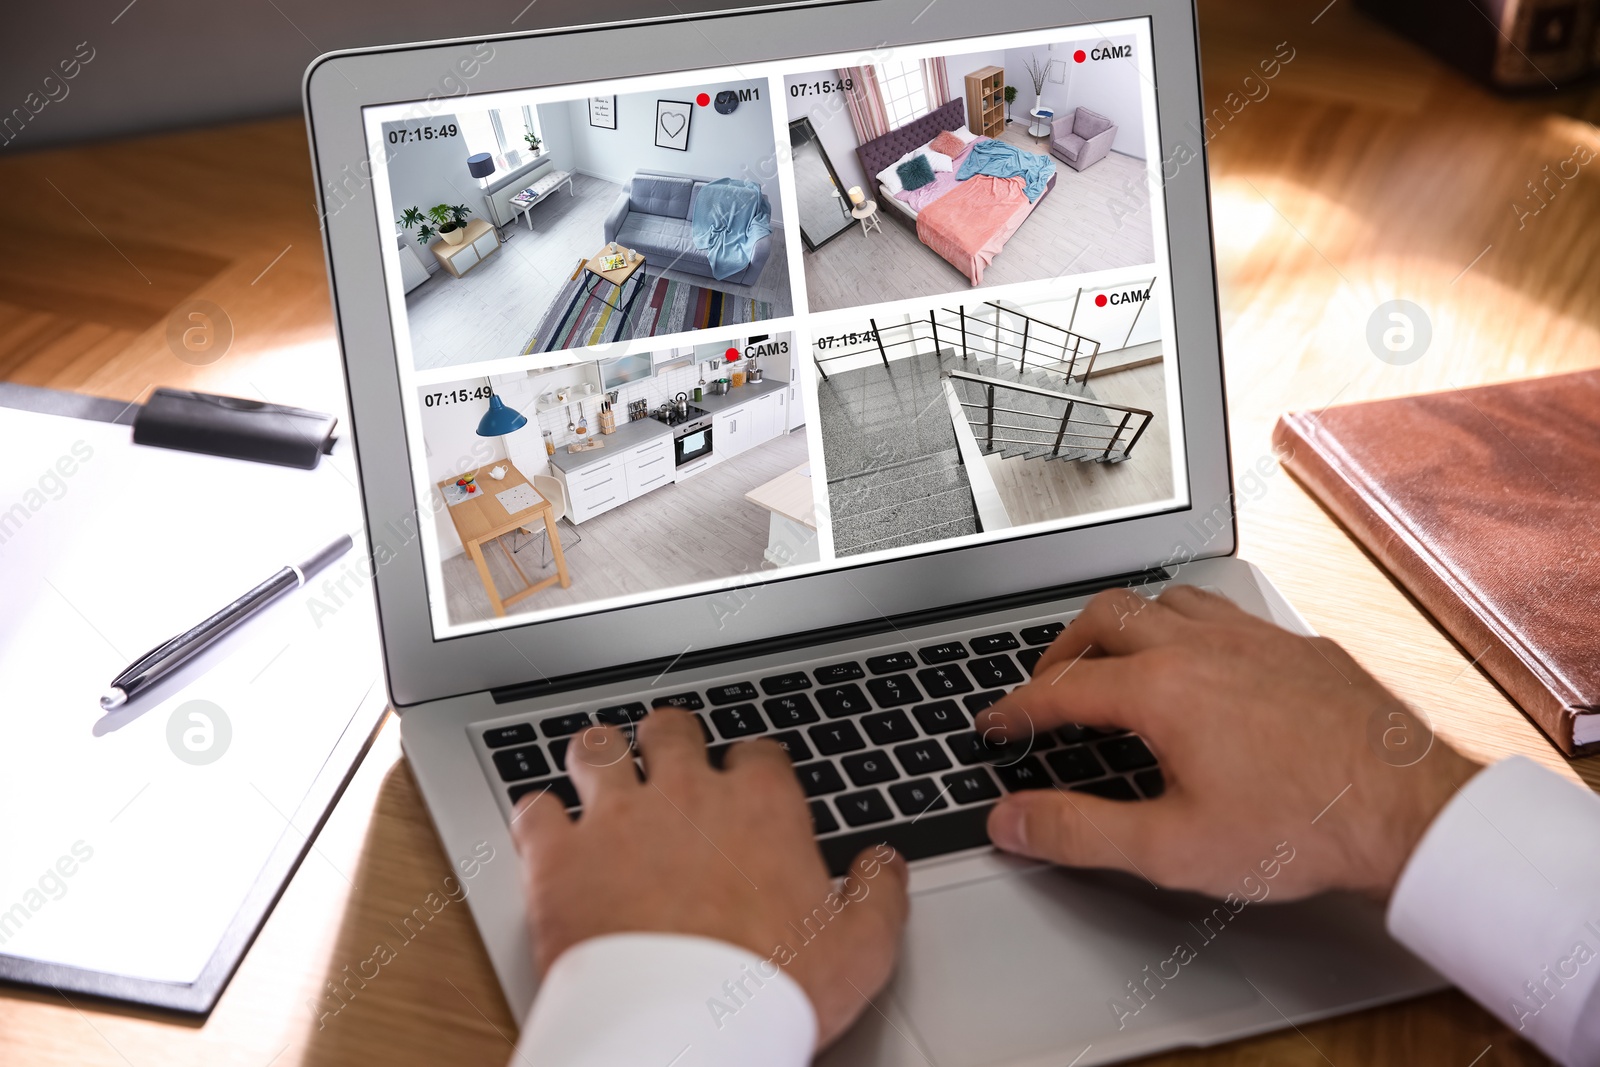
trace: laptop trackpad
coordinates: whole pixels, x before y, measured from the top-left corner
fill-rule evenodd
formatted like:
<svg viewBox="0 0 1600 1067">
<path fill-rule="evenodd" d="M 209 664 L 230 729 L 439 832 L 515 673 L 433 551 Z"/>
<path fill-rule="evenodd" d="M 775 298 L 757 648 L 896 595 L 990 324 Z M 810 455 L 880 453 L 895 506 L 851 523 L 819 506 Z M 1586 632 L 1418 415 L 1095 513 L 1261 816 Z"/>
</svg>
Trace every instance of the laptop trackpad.
<svg viewBox="0 0 1600 1067">
<path fill-rule="evenodd" d="M 1217 1015 L 1259 1000 L 1234 967 L 1223 946 L 1209 944 L 1221 922 L 1203 922 L 1214 902 L 1151 889 L 1145 882 L 1113 875 L 1042 869 L 920 893 L 914 897 L 904 956 L 891 992 L 939 1067 L 976 1067 L 1028 1058 L 1029 1054 L 1064 1053 L 1063 1064 L 1089 1044 L 1097 1045 L 1095 1060 L 1106 1046 L 1153 1036 L 1154 1029 L 1183 1031 L 1186 1020 Z"/>
</svg>

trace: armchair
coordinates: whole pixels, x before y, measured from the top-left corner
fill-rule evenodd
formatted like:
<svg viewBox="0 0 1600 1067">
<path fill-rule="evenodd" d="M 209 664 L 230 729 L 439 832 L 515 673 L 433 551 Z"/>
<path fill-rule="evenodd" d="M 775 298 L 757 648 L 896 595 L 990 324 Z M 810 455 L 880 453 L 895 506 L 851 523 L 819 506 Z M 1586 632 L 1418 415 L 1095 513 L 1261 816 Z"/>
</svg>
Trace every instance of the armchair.
<svg viewBox="0 0 1600 1067">
<path fill-rule="evenodd" d="M 1110 152 L 1118 127 L 1107 118 L 1087 108 L 1081 107 L 1053 120 L 1050 146 L 1051 153 L 1064 161 L 1076 171 L 1081 171 L 1102 159 Z"/>
</svg>

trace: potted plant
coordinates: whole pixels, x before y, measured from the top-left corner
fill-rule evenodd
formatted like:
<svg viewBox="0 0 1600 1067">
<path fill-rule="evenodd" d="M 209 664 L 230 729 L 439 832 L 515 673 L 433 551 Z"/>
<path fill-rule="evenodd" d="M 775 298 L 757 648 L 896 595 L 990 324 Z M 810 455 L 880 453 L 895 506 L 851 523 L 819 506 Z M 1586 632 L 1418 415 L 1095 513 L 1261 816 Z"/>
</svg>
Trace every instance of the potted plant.
<svg viewBox="0 0 1600 1067">
<path fill-rule="evenodd" d="M 413 206 L 405 210 L 398 222 L 404 228 L 417 230 L 417 243 L 426 245 L 436 236 L 454 246 L 464 241 L 466 221 L 472 210 L 465 205 L 438 204 L 424 212 Z"/>
<path fill-rule="evenodd" d="M 541 149 L 542 141 L 530 128 L 525 131 L 524 139 L 532 153 L 537 155 Z"/>
<path fill-rule="evenodd" d="M 1012 106 L 1018 94 L 1017 87 L 1010 85 L 1005 85 L 1003 95 L 1007 110 L 1007 122 L 1012 122 Z"/>
</svg>

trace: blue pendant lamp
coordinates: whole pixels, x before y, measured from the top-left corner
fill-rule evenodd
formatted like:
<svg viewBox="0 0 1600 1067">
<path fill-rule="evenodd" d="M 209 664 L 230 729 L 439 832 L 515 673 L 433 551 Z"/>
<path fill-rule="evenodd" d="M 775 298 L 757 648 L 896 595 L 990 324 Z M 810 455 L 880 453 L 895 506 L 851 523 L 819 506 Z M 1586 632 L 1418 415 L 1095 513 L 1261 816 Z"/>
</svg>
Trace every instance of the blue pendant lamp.
<svg viewBox="0 0 1600 1067">
<path fill-rule="evenodd" d="M 519 412 L 506 405 L 498 395 L 492 393 L 488 409 L 480 419 L 476 431 L 479 436 L 496 437 L 518 430 L 528 424 L 528 419 Z"/>
</svg>

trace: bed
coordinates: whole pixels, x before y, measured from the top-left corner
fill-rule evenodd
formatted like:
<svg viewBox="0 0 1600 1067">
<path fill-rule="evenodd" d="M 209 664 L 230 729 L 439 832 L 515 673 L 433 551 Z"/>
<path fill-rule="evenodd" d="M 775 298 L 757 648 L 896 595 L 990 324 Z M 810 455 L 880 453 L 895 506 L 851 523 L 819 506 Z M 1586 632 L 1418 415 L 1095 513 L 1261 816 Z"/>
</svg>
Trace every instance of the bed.
<svg viewBox="0 0 1600 1067">
<path fill-rule="evenodd" d="M 985 270 L 1024 221 L 1055 186 L 1056 174 L 1051 174 L 1041 194 L 1031 202 L 1024 193 L 1025 180 L 977 174 L 960 181 L 957 177 L 975 146 L 994 139 L 980 137 L 954 158 L 954 170 L 936 173 L 934 184 L 896 196 L 879 182 L 878 201 L 884 212 L 915 231 L 920 241 L 960 270 L 974 286 L 981 284 Z M 965 127 L 964 100 L 954 100 L 923 117 L 858 147 L 857 155 L 870 181 L 908 152 L 928 143 L 941 132 Z"/>
</svg>

